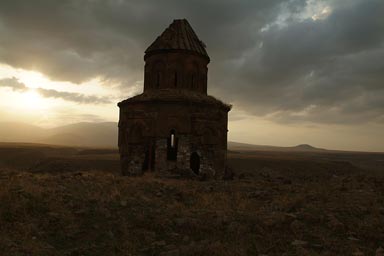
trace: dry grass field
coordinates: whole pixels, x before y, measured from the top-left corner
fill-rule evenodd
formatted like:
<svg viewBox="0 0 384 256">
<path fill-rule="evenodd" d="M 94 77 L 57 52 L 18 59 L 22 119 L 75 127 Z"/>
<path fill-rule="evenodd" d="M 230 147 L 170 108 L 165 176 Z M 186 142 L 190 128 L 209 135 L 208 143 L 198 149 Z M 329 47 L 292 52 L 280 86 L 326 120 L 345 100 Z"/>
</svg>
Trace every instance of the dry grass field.
<svg viewBox="0 0 384 256">
<path fill-rule="evenodd" d="M 0 147 L 0 255 L 74 255 L 160 255 L 164 256 L 189 255 L 384 255 L 384 197 L 384 154 L 340 152 L 309 152 L 231 151 L 229 155 L 229 163 L 235 171 L 235 179 L 228 181 L 206 181 L 160 178 L 153 172 L 141 177 L 120 177 L 117 151 L 113 149 L 97 149 L 47 146 L 43 145 L 2 143 Z"/>
</svg>

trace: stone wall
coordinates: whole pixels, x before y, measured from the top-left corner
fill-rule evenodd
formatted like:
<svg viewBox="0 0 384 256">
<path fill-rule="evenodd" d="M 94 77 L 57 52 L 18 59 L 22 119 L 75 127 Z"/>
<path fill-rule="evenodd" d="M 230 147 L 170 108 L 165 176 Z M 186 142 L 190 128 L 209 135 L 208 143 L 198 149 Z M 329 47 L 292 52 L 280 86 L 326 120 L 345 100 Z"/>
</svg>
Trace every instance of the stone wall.
<svg viewBox="0 0 384 256">
<path fill-rule="evenodd" d="M 165 101 L 167 102 L 135 102 L 120 107 L 119 136 L 119 147 L 122 165 L 122 173 L 126 175 L 137 175 L 142 173 L 145 160 L 150 162 L 147 169 L 152 169 L 152 171 L 163 171 L 176 170 L 189 174 L 193 174 L 190 165 L 190 158 L 192 153 L 196 152 L 200 158 L 200 165 L 199 174 L 208 177 L 217 177 L 222 176 L 224 171 L 226 162 L 227 130 L 227 109 L 220 105 L 188 104 L 177 102 Z M 167 140 L 172 129 L 177 133 L 175 135 L 178 141 L 177 161 L 167 160 Z M 147 152 L 151 152 L 150 156 Z"/>
<path fill-rule="evenodd" d="M 168 52 L 166 53 L 152 55 L 144 60 L 146 61 L 144 75 L 144 92 L 151 90 L 158 90 L 166 88 L 188 90 L 198 92 L 207 95 L 207 74 L 208 70 L 207 65 L 209 60 L 198 55 L 194 55 L 190 53 L 180 52 Z"/>
</svg>

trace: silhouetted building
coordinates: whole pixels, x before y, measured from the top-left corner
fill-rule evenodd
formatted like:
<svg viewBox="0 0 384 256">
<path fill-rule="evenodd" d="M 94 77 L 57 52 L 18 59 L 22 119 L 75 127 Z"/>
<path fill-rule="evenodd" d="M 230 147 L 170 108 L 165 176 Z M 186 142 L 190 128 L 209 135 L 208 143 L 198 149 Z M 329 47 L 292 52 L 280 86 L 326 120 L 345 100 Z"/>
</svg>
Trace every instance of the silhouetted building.
<svg viewBox="0 0 384 256">
<path fill-rule="evenodd" d="M 119 127 L 119 147 L 122 172 L 126 175 L 136 175 L 146 171 L 173 171 L 191 173 L 212 177 L 222 177 L 226 166 L 227 148 L 227 129 L 228 113 L 231 107 L 212 97 L 207 95 L 207 66 L 210 61 L 203 42 L 196 35 L 187 20 L 183 19 L 174 21 L 148 48 L 145 52 L 144 93 L 117 103 L 120 108 Z"/>
</svg>

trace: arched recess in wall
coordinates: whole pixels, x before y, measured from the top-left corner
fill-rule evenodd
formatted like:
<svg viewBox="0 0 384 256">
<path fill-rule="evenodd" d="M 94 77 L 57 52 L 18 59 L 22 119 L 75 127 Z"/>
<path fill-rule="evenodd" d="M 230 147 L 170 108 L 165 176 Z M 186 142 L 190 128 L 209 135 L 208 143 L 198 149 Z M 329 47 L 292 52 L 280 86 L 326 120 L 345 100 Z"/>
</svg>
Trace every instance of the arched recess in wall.
<svg viewBox="0 0 384 256">
<path fill-rule="evenodd" d="M 189 84 L 190 82 L 190 88 L 193 90 L 198 90 L 199 88 L 199 81 L 200 77 L 199 70 L 199 64 L 195 61 L 193 61 L 191 66 L 189 78 L 190 78 Z"/>
<path fill-rule="evenodd" d="M 204 67 L 204 69 L 202 69 L 201 74 L 201 89 L 203 92 L 207 92 L 207 84 L 208 80 L 207 80 L 208 67 Z"/>
<path fill-rule="evenodd" d="M 175 88 L 181 88 L 182 86 L 182 72 L 180 67 L 180 63 L 177 62 L 173 64 L 171 68 L 171 82 L 170 80 L 171 86 L 173 86 Z"/>
<path fill-rule="evenodd" d="M 149 150 L 147 150 L 149 149 L 145 150 L 144 159 L 142 165 L 142 171 L 146 171 L 148 170 L 150 165 L 149 162 Z"/>
<path fill-rule="evenodd" d="M 188 59 L 184 64 L 184 86 L 186 89 L 193 90 L 197 90 L 198 86 L 199 76 L 199 64 L 195 59 L 191 58 L 192 59 Z"/>
<path fill-rule="evenodd" d="M 153 65 L 152 71 L 151 74 L 152 79 L 151 80 L 151 87 L 156 89 L 161 88 L 164 86 L 165 72 L 165 63 L 162 61 L 156 61 Z"/>
</svg>

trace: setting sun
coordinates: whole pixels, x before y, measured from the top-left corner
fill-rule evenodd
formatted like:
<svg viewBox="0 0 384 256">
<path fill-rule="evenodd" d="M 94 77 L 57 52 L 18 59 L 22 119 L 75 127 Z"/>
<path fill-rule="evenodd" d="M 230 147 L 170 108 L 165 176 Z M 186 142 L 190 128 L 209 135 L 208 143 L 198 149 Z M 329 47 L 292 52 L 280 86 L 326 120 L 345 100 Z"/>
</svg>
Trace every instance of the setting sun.
<svg viewBox="0 0 384 256">
<path fill-rule="evenodd" d="M 21 97 L 23 102 L 24 102 L 24 107 L 27 109 L 32 109 L 34 110 L 39 109 L 43 109 L 47 107 L 47 105 L 45 101 L 35 90 L 32 89 L 22 93 Z"/>
<path fill-rule="evenodd" d="M 48 83 L 47 79 L 40 73 L 39 72 L 31 71 L 27 71 L 23 70 L 19 72 L 19 81 L 25 84 L 27 87 L 32 88 L 45 87 L 44 85 Z"/>
</svg>

